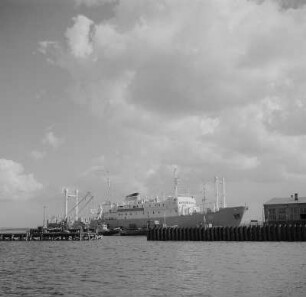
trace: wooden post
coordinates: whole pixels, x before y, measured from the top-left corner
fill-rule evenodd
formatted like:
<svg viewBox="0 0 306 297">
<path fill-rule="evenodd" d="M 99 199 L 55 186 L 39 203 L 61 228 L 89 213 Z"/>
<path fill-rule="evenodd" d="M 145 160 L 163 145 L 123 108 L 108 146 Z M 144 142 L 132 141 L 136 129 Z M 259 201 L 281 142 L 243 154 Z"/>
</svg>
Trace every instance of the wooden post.
<svg viewBox="0 0 306 297">
<path fill-rule="evenodd" d="M 173 231 L 173 239 L 174 241 L 178 241 L 178 228 L 174 228 Z"/>
<path fill-rule="evenodd" d="M 152 230 L 151 228 L 152 235 L 151 239 L 154 240 L 156 240 L 156 227 L 154 226 Z"/>
<path fill-rule="evenodd" d="M 234 228 L 234 241 L 239 241 L 238 232 L 238 228 L 236 225 Z"/>
<path fill-rule="evenodd" d="M 234 241 L 234 227 L 230 226 L 229 226 L 229 236 L 228 241 Z"/>
<path fill-rule="evenodd" d="M 162 228 L 160 227 L 158 227 L 157 232 L 157 239 L 158 241 L 162 240 Z"/>
<path fill-rule="evenodd" d="M 180 240 L 183 241 L 185 240 L 185 232 L 183 227 L 181 228 L 180 229 Z"/>
<path fill-rule="evenodd" d="M 202 241 L 203 239 L 203 234 L 202 230 L 203 232 L 203 228 L 201 225 L 198 229 L 198 233 L 199 241 Z"/>
<path fill-rule="evenodd" d="M 170 240 L 170 229 L 168 226 L 165 230 L 165 234 L 166 232 L 165 236 L 165 240 L 168 241 Z"/>
<path fill-rule="evenodd" d="M 227 241 L 229 240 L 229 227 L 227 226 L 225 227 L 224 228 L 224 240 Z"/>
<path fill-rule="evenodd" d="M 173 229 L 169 227 L 167 228 L 168 230 L 168 236 L 167 236 L 169 241 L 173 240 L 172 237 L 172 233 Z"/>
<path fill-rule="evenodd" d="M 286 225 L 287 231 L 287 241 L 292 241 L 292 236 L 291 234 L 292 230 L 291 232 L 292 227 L 291 229 L 292 226 L 290 225 Z"/>
<path fill-rule="evenodd" d="M 211 241 L 210 232 L 210 227 L 206 227 L 205 230 L 205 241 Z"/>
<path fill-rule="evenodd" d="M 221 227 L 218 227 L 217 230 L 217 240 L 219 241 L 223 240 L 221 238 L 222 231 Z"/>
<path fill-rule="evenodd" d="M 188 227 L 184 228 L 185 237 L 185 241 L 186 241 L 190 240 L 187 238 L 189 238 L 188 233 L 188 228 L 186 228 Z"/>
<path fill-rule="evenodd" d="M 215 241 L 215 235 L 214 237 L 215 233 L 214 235 L 215 227 L 213 227 L 209 229 L 211 229 L 211 241 Z"/>
<path fill-rule="evenodd" d="M 276 239 L 276 241 L 280 241 L 281 235 L 280 229 L 280 225 L 278 223 L 275 227 Z"/>
<path fill-rule="evenodd" d="M 293 226 L 293 241 L 297 241 L 298 235 L 297 236 L 298 231 L 298 227 L 295 223 Z"/>
<path fill-rule="evenodd" d="M 191 228 L 186 228 L 186 240 L 190 241 L 191 239 L 192 241 L 192 232 Z"/>
<path fill-rule="evenodd" d="M 207 241 L 207 227 L 206 226 L 202 228 L 202 239 L 203 241 Z"/>
<path fill-rule="evenodd" d="M 161 231 L 162 233 L 162 241 L 165 241 L 166 239 L 166 228 L 163 227 Z"/>
<path fill-rule="evenodd" d="M 176 228 L 177 240 L 180 241 L 181 239 L 181 228 Z"/>
<path fill-rule="evenodd" d="M 306 241 L 306 225 L 304 225 L 306 224 L 302 225 L 302 234 L 301 235 L 302 241 Z"/>
</svg>

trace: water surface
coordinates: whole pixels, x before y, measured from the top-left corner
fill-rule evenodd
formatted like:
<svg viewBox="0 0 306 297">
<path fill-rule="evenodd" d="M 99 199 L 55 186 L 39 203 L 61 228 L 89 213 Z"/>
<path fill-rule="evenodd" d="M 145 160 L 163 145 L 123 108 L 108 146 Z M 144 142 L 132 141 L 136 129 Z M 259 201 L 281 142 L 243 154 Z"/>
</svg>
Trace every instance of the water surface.
<svg viewBox="0 0 306 297">
<path fill-rule="evenodd" d="M 99 241 L 67 242 L 0 242 L 0 296 L 212 296 L 216 297 L 235 296 L 269 296 L 274 297 L 287 296 L 306 297 L 306 243 L 296 242 L 161 242 L 146 241 L 146 237 L 122 237 L 105 237 Z"/>
</svg>

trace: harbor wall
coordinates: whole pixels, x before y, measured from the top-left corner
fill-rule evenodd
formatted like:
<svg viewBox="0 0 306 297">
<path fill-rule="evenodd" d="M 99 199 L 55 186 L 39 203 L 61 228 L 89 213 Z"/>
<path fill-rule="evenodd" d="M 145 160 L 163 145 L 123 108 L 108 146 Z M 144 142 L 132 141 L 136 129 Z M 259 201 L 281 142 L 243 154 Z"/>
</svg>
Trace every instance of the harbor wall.
<svg viewBox="0 0 306 297">
<path fill-rule="evenodd" d="M 147 241 L 306 241 L 306 225 L 264 225 L 262 226 L 250 226 L 228 227 L 212 227 L 210 228 L 206 227 L 184 228 L 153 228 L 148 230 L 147 237 Z"/>
<path fill-rule="evenodd" d="M 67 232 L 45 232 L 41 229 L 32 229 L 26 232 L 10 232 L 0 233 L 0 241 L 64 241 L 75 240 L 79 241 L 84 240 L 88 240 L 101 239 L 102 236 L 100 236 L 96 233 L 88 230 L 74 230 Z"/>
</svg>

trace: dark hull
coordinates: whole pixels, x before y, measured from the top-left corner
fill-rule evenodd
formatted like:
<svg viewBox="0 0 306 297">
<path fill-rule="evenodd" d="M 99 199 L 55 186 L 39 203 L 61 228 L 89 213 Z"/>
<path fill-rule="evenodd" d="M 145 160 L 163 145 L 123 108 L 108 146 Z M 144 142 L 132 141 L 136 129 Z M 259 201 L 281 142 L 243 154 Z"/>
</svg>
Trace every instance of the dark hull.
<svg viewBox="0 0 306 297">
<path fill-rule="evenodd" d="M 120 230 L 104 230 L 102 231 L 98 231 L 98 233 L 99 235 L 108 236 L 120 235 Z"/>
<path fill-rule="evenodd" d="M 120 236 L 142 236 L 147 235 L 147 230 L 145 229 L 125 229 L 121 231 L 120 232 Z"/>
<path fill-rule="evenodd" d="M 235 227 L 240 225 L 243 215 L 246 209 L 243 205 L 238 207 L 232 207 L 222 208 L 216 212 L 209 212 L 205 214 L 201 213 L 194 214 L 190 215 L 180 216 L 165 217 L 147 218 L 126 219 L 114 220 L 103 220 L 103 222 L 107 224 L 110 229 L 113 229 L 119 227 L 125 228 L 129 228 L 133 225 L 133 228 L 143 228 L 148 226 L 148 222 L 152 227 L 157 221 L 161 225 L 185 227 L 192 227 L 201 226 L 209 224 L 213 226 L 231 226 Z"/>
</svg>

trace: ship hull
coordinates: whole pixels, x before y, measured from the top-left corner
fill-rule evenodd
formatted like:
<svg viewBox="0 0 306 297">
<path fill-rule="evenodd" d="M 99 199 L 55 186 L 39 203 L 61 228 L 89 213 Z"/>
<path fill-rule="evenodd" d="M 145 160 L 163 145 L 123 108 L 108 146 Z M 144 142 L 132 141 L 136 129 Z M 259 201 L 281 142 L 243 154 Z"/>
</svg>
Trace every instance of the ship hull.
<svg viewBox="0 0 306 297">
<path fill-rule="evenodd" d="M 151 226 L 157 223 L 160 225 L 174 226 L 183 227 L 194 227 L 207 225 L 216 226 L 239 226 L 246 208 L 242 206 L 237 207 L 233 207 L 221 208 L 218 212 L 198 213 L 190 215 L 173 216 L 165 217 L 154 217 L 127 219 L 122 219 L 118 220 L 114 219 L 104 220 L 102 221 L 111 229 L 119 227 L 124 228 L 140 228 L 147 227 L 149 223 Z"/>
</svg>

